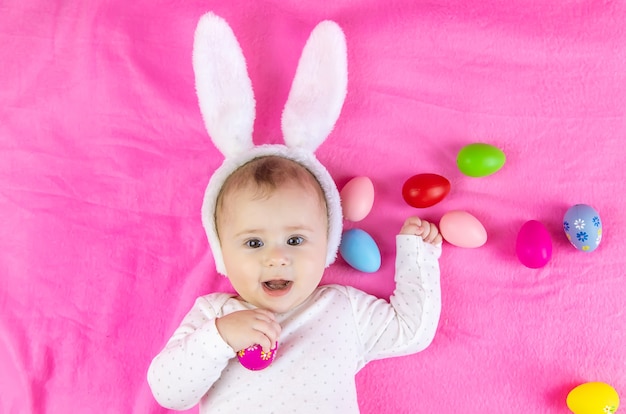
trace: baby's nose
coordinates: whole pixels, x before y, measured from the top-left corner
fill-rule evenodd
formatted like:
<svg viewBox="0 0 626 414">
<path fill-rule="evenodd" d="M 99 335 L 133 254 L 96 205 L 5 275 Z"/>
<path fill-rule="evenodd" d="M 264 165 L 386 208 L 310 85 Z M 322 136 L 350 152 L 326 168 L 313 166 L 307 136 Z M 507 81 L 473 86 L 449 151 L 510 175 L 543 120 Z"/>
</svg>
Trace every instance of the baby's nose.
<svg viewBox="0 0 626 414">
<path fill-rule="evenodd" d="M 290 260 L 285 248 L 278 247 L 274 247 L 276 248 L 268 249 L 267 254 L 265 260 L 267 266 L 285 266 L 289 264 Z"/>
</svg>

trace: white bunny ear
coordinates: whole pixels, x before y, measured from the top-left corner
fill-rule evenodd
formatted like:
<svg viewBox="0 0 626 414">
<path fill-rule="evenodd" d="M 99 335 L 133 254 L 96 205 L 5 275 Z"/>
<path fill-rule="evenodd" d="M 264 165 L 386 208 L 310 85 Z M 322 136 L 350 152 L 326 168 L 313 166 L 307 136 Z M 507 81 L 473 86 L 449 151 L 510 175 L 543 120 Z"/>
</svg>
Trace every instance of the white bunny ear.
<svg viewBox="0 0 626 414">
<path fill-rule="evenodd" d="M 286 145 L 293 148 L 301 148 L 314 152 L 326 138 L 334 126 L 339 116 L 347 91 L 347 49 L 344 35 L 340 27 L 332 21 L 323 21 L 314 28 L 303 50 L 296 72 L 289 96 L 282 115 L 282 129 Z"/>
<path fill-rule="evenodd" d="M 231 157 L 245 151 L 253 146 L 252 134 L 255 115 L 255 102 L 250 79 L 248 75 L 244 56 L 232 30 L 226 21 L 212 13 L 207 13 L 201 17 L 196 29 L 193 50 L 193 64 L 197 93 L 201 112 L 208 132 L 215 145 L 226 158 Z"/>
</svg>

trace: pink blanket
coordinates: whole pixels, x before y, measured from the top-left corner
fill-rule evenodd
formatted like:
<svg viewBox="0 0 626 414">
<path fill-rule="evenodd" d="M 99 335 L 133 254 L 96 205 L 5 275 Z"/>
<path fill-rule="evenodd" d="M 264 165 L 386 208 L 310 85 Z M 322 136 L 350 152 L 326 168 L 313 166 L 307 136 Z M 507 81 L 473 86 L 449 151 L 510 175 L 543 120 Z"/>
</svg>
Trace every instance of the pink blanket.
<svg viewBox="0 0 626 414">
<path fill-rule="evenodd" d="M 256 143 L 280 142 L 280 116 L 304 41 L 315 24 L 324 19 L 336 20 L 346 32 L 349 54 L 349 91 L 338 125 L 317 153 L 341 186 L 354 176 L 367 175 L 374 182 L 376 197 L 372 213 L 362 222 L 345 226 L 363 228 L 375 238 L 382 253 L 382 270 L 373 274 L 360 273 L 339 259 L 324 280 L 349 284 L 386 298 L 393 289 L 394 236 L 406 216 L 415 214 L 437 222 L 448 210 L 463 209 L 478 217 L 490 237 L 481 248 L 465 249 L 445 243 L 442 263 L 443 310 L 438 333 L 431 347 L 418 355 L 373 362 L 356 376 L 362 413 L 566 413 L 565 396 L 575 385 L 590 381 L 605 381 L 626 398 L 625 179 L 626 87 L 626 5 L 616 1 L 413 1 L 352 0 L 108 1 L 7 0 L 0 7 L 0 413 L 165 413 L 153 399 L 145 380 L 147 367 L 198 295 L 231 287 L 215 273 L 199 213 L 205 185 L 222 158 L 206 135 L 195 96 L 191 58 L 193 33 L 199 16 L 210 9 L 228 20 L 241 42 L 257 98 Z M 604 233 L 599 249 L 590 253 L 579 252 L 568 243 L 561 225 L 566 209 L 577 202 L 592 205 L 601 215 Z M 553 241 L 553 259 L 541 269 L 526 269 L 515 256 L 515 240 L 522 223 L 533 218 L 545 224 Z M 508 159 L 502 170 L 487 178 L 469 178 L 457 170 L 456 156 L 461 146 L 484 141 L 503 149 Z M 411 175 L 428 172 L 443 175 L 451 181 L 451 195 L 433 207 L 415 210 L 402 200 L 401 185 Z"/>
</svg>

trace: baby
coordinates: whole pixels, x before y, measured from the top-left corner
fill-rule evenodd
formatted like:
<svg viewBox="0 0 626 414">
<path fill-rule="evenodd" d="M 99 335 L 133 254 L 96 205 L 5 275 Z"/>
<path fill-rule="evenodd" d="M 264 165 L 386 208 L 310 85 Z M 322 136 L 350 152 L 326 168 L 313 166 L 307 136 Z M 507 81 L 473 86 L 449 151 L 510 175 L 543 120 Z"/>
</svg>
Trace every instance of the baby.
<svg viewBox="0 0 626 414">
<path fill-rule="evenodd" d="M 432 342 L 439 319 L 441 303 L 438 259 L 442 240 L 436 226 L 415 216 L 406 220 L 397 237 L 395 290 L 389 302 L 348 286 L 319 285 L 326 268 L 336 260 L 343 224 L 340 196 L 331 175 L 313 154 L 333 128 L 341 110 L 347 87 L 347 54 L 344 34 L 336 23 L 324 20 L 313 29 L 303 51 L 280 122 L 285 144 L 254 145 L 252 135 L 255 113 L 255 102 L 242 51 L 228 23 L 211 12 L 201 18 L 195 33 L 193 61 L 200 107 L 209 136 L 226 159 L 212 175 L 203 199 L 202 220 L 218 272 L 228 277 L 237 294 L 213 293 L 198 298 L 162 351 L 151 362 L 147 380 L 156 399 L 162 406 L 182 410 L 200 404 L 200 413 L 358 413 L 355 374 L 372 360 L 420 352 Z M 275 359 L 264 369 L 251 371 L 238 362 L 237 352 L 247 357 L 250 347 L 259 346 Z"/>
<path fill-rule="evenodd" d="M 397 236 L 396 289 L 388 302 L 351 287 L 336 285 L 320 286 L 326 262 L 329 226 L 328 202 L 320 183 L 308 169 L 292 159 L 270 155 L 256 158 L 237 169 L 225 181 L 217 197 L 214 219 L 221 247 L 225 272 L 237 294 L 213 293 L 199 298 L 165 347 L 152 361 L 147 376 L 154 396 L 162 406 L 181 410 L 200 404 L 200 413 L 277 413 L 296 412 L 357 413 L 358 407 L 354 376 L 368 361 L 419 352 L 430 344 L 435 334 L 440 312 L 439 260 L 442 238 L 435 225 L 415 217 L 407 219 Z M 236 352 L 259 343 L 266 352 L 274 348 L 280 342 L 276 358 L 268 368 L 258 371 L 247 370 L 237 361 Z"/>
</svg>

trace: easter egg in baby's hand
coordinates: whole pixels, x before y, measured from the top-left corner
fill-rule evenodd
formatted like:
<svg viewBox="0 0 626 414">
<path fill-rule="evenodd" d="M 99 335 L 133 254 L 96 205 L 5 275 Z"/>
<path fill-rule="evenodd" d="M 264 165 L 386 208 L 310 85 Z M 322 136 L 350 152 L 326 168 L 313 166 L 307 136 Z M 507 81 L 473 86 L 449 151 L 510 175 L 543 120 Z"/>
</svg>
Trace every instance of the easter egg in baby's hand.
<svg viewBox="0 0 626 414">
<path fill-rule="evenodd" d="M 241 365 L 250 370 L 261 370 L 267 368 L 273 361 L 275 359 L 278 343 L 275 344 L 277 345 L 268 352 L 264 352 L 260 345 L 255 345 L 241 350 L 237 352 L 237 356 Z"/>
<path fill-rule="evenodd" d="M 381 265 L 381 256 L 379 248 L 373 238 L 366 232 L 360 229 L 350 229 L 343 233 L 339 249 L 342 258 L 352 267 L 360 271 L 369 273 L 377 271 Z"/>
<path fill-rule="evenodd" d="M 602 236 L 603 229 L 599 214 L 593 207 L 585 204 L 576 204 L 568 209 L 563 220 L 563 228 L 566 236 L 570 242 L 576 249 L 586 252 L 592 252 L 599 246 Z"/>
<path fill-rule="evenodd" d="M 476 177 L 483 177 L 493 174 L 502 168 L 506 160 L 506 157 L 503 151 L 492 145 L 484 143 L 474 143 L 464 146 L 459 152 L 457 156 L 457 165 L 460 171 L 467 176 Z"/>
<path fill-rule="evenodd" d="M 615 413 L 619 405 L 619 397 L 615 389 L 611 386 L 602 382 L 588 382 L 575 387 L 568 395 L 566 401 L 568 408 L 575 414 L 611 414 Z"/>
<path fill-rule="evenodd" d="M 405 201 L 411 206 L 417 208 L 425 208 L 430 207 L 438 203 L 446 197 L 450 191 L 451 186 L 449 181 L 445 177 L 431 173 L 424 173 L 415 175 L 406 180 L 402 189 L 402 195 Z"/>
<path fill-rule="evenodd" d="M 550 261 L 552 254 L 552 241 L 549 233 L 545 226 L 540 222 L 535 220 L 529 220 L 523 224 L 518 233 L 516 241 L 516 253 L 519 260 L 523 265 L 529 268 L 540 268 L 544 266 Z"/>
<path fill-rule="evenodd" d="M 340 195 L 344 218 L 351 221 L 356 222 L 362 220 L 368 215 L 372 208 L 374 200 L 374 187 L 372 182 L 368 177 L 360 176 L 352 179 L 342 188 Z"/>
</svg>

